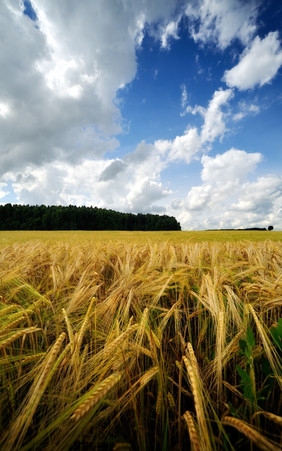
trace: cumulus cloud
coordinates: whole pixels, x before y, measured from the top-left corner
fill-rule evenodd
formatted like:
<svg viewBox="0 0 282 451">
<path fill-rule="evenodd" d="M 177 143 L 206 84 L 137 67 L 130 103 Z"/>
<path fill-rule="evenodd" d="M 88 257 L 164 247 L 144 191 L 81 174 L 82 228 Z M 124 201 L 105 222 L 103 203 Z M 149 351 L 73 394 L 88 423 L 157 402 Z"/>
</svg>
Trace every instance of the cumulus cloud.
<svg viewBox="0 0 282 451">
<path fill-rule="evenodd" d="M 248 180 L 249 174 L 254 173 L 257 165 L 263 158 L 260 153 L 249 153 L 245 151 L 232 148 L 222 154 L 218 154 L 214 157 L 204 155 L 201 160 L 202 166 L 201 185 L 191 187 L 185 200 L 172 203 L 170 211 L 180 220 L 184 228 L 191 229 L 216 228 L 241 228 L 256 226 L 265 227 L 271 223 L 277 221 L 282 200 L 282 178 L 278 176 L 269 176 L 261 177 L 253 182 Z"/>
<path fill-rule="evenodd" d="M 65 205 L 94 205 L 105 208 L 110 208 L 121 211 L 130 211 L 134 212 L 153 211 L 164 208 L 157 204 L 171 193 L 162 183 L 160 176 L 161 172 L 165 166 L 165 162 L 162 158 L 162 153 L 157 151 L 156 147 L 143 141 L 136 148 L 134 152 L 125 155 L 123 159 L 117 158 L 109 160 L 104 159 L 88 160 L 73 164 L 68 162 L 58 161 L 47 163 L 41 166 L 29 166 L 20 171 L 6 174 L 7 179 L 11 180 L 13 189 L 21 203 L 37 204 L 42 203 L 48 205 L 56 204 Z"/>
<path fill-rule="evenodd" d="M 256 22 L 260 1 L 254 0 L 250 0 L 246 2 L 243 0 L 198 0 L 189 3 L 186 9 L 186 15 L 191 19 L 190 32 L 195 41 L 206 43 L 214 42 L 219 48 L 224 49 L 236 38 L 240 40 L 245 45 L 250 41 L 256 30 Z"/>
<path fill-rule="evenodd" d="M 112 208 L 123 211 L 154 211 L 163 207 L 162 201 L 173 193 L 162 183 L 162 172 L 173 162 L 183 162 L 188 164 L 204 152 L 208 151 L 212 142 L 223 136 L 226 130 L 225 120 L 226 114 L 223 109 L 232 97 L 232 89 L 216 91 L 209 102 L 207 107 L 195 106 L 194 110 L 200 113 L 203 119 L 203 127 L 188 127 L 183 135 L 177 136 L 171 140 L 157 140 L 152 144 L 141 141 L 134 150 L 121 158 L 103 159 L 97 154 L 95 161 L 86 159 L 79 161 L 66 161 L 59 159 L 40 165 L 31 165 L 23 169 L 6 174 L 6 178 L 12 180 L 12 186 L 20 202 L 25 203 L 68 204 L 94 204 L 99 206 Z M 209 166 L 208 160 L 205 160 L 205 166 Z"/>
<path fill-rule="evenodd" d="M 279 69 L 282 65 L 282 50 L 280 44 L 278 32 L 270 32 L 263 40 L 258 36 L 254 39 L 250 46 L 245 49 L 241 56 L 239 63 L 231 69 L 225 72 L 223 79 L 229 87 L 236 87 L 241 90 L 244 90 L 253 88 L 257 85 L 262 86 L 265 84 L 270 82 L 276 75 Z"/>
<path fill-rule="evenodd" d="M 153 181 L 148 178 L 144 178 L 141 183 L 133 185 L 127 197 L 128 204 L 131 210 L 140 212 L 147 211 L 149 206 L 156 201 L 159 201 L 163 198 L 170 194 L 170 191 L 166 189 L 162 186 L 161 182 Z M 154 207 L 150 209 L 154 210 Z"/>
<path fill-rule="evenodd" d="M 202 145 L 200 136 L 197 128 L 193 127 L 194 128 L 188 128 L 184 134 L 180 136 L 176 136 L 174 140 L 160 140 L 155 143 L 158 148 L 162 147 L 167 149 L 168 157 L 168 161 L 185 161 L 188 165 L 195 156 L 196 156 L 201 149 Z"/>
<path fill-rule="evenodd" d="M 214 186 L 221 185 L 226 185 L 226 183 L 232 183 L 233 186 L 241 183 L 246 177 L 249 172 L 253 172 L 258 163 L 262 161 L 262 155 L 259 153 L 248 153 L 244 151 L 233 148 L 223 154 L 219 154 L 214 157 L 203 155 L 202 160 L 203 168 L 201 177 L 204 182 Z"/>
<path fill-rule="evenodd" d="M 273 219 L 275 219 L 275 214 L 278 213 L 278 208 L 273 211 L 273 206 L 276 205 L 276 207 L 281 206 L 282 190 L 282 177 L 270 175 L 268 176 L 259 177 L 255 182 L 244 184 L 242 192 L 237 202 L 231 205 L 230 209 L 236 211 L 248 213 L 254 215 L 254 213 L 258 219 L 263 215 L 273 215 Z"/>
<path fill-rule="evenodd" d="M 233 96 L 233 93 L 231 89 L 224 90 L 220 89 L 215 91 L 211 99 L 208 104 L 207 108 L 197 105 L 194 107 L 188 106 L 185 111 L 194 115 L 198 113 L 203 117 L 203 124 L 200 131 L 197 127 L 188 127 L 185 133 L 171 141 L 158 141 L 158 146 L 162 142 L 163 147 L 166 145 L 169 150 L 169 160 L 183 160 L 188 164 L 201 151 L 209 150 L 209 146 L 218 138 L 222 138 L 226 131 L 226 119 L 228 114 L 224 110 Z"/>
<path fill-rule="evenodd" d="M 117 91 L 135 78 L 137 67 L 135 52 L 136 47 L 142 43 L 144 28 L 147 24 L 158 22 L 158 39 L 162 36 L 177 36 L 169 24 L 172 11 L 177 4 L 173 0 L 169 0 L 164 3 L 160 0 L 139 2 L 134 0 L 113 2 L 109 0 L 86 0 L 82 2 L 65 1 L 52 3 L 41 0 L 32 0 L 33 20 L 25 13 L 25 7 L 22 1 L 6 0 L 0 4 L 0 26 L 2 38 L 0 42 L 0 67 L 6 69 L 1 72 L 0 87 L 0 130 L 1 174 L 30 165 L 40 166 L 53 161 L 72 161 L 75 165 L 85 159 L 101 158 L 104 153 L 116 149 L 119 143 L 115 136 L 122 131 L 122 118 L 117 102 Z M 166 23 L 166 29 L 162 28 Z"/>
</svg>

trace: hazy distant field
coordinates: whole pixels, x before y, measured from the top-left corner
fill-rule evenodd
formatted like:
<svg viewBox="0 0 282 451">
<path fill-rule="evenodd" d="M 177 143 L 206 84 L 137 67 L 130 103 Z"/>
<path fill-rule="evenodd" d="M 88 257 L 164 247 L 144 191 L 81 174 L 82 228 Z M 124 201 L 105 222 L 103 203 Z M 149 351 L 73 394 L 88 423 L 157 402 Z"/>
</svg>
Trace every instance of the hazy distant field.
<svg viewBox="0 0 282 451">
<path fill-rule="evenodd" d="M 205 450 L 222 451 L 254 450 L 279 451 L 281 419 L 282 284 L 282 232 L 0 232 L 0 449 L 5 451 L 30 450 L 68 450 L 91 449 L 99 451 L 152 451 Z"/>
<path fill-rule="evenodd" d="M 243 240 L 260 241 L 268 240 L 277 241 L 282 241 L 282 231 L 254 231 L 233 231 L 229 232 L 223 231 L 170 231 L 144 232 L 114 231 L 0 231 L 0 246 L 4 245 L 32 240 L 57 241 L 76 243 L 90 241 L 101 241 L 123 240 L 128 242 L 132 242 L 136 241 L 141 242 L 154 241 L 165 241 L 180 242 L 190 240 L 194 242 L 207 241 L 239 241 Z"/>
</svg>

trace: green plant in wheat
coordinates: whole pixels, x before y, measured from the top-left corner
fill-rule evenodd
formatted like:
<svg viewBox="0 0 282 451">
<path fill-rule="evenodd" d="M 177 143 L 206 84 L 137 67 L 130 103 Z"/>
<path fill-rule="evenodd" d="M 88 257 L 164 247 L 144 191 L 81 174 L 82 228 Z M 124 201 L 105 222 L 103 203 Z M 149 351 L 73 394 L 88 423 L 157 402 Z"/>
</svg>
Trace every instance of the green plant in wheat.
<svg viewBox="0 0 282 451">
<path fill-rule="evenodd" d="M 254 335 L 250 326 L 248 326 L 245 337 L 239 340 L 239 344 L 241 352 L 246 358 L 246 366 L 243 370 L 239 364 L 236 367 L 241 379 L 240 385 L 243 390 L 243 394 L 244 398 L 250 402 L 253 407 L 257 401 L 256 388 L 255 373 L 253 351 L 255 344 L 255 339 Z"/>
</svg>

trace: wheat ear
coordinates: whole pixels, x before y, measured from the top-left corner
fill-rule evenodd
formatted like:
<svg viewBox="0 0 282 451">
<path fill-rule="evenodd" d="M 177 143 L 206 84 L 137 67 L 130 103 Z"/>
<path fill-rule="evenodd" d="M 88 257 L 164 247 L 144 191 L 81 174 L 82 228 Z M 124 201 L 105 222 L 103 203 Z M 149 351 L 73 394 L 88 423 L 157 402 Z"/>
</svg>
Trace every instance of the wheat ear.
<svg viewBox="0 0 282 451">
<path fill-rule="evenodd" d="M 189 411 L 186 411 L 183 416 L 183 418 L 185 421 L 187 425 L 190 439 L 192 451 L 201 451 L 199 438 L 198 435 L 193 417 Z"/>
<path fill-rule="evenodd" d="M 71 324 L 69 318 L 65 309 L 63 308 L 62 310 L 64 318 L 66 323 L 69 339 L 70 345 L 71 343 L 71 348 L 73 348 L 74 336 Z"/>
<path fill-rule="evenodd" d="M 258 411 L 251 417 L 253 418 L 258 415 L 261 414 L 266 417 L 273 421 L 277 424 L 281 426 L 282 429 L 282 417 L 274 414 L 270 412 L 264 411 Z"/>
<path fill-rule="evenodd" d="M 148 370 L 147 370 L 139 380 L 140 388 L 148 384 L 148 383 L 159 371 L 159 367 L 157 366 L 155 366 Z"/>
<path fill-rule="evenodd" d="M 272 443 L 270 442 L 253 428 L 245 422 L 239 419 L 229 416 L 225 416 L 222 420 L 223 424 L 231 426 L 235 428 L 241 432 L 253 442 L 261 449 L 264 451 L 281 451 L 281 447 L 277 447 Z"/>
<path fill-rule="evenodd" d="M 19 309 L 19 305 L 17 304 L 14 304 L 10 305 L 0 310 L 0 316 L 6 315 L 10 312 L 16 309 Z"/>
<path fill-rule="evenodd" d="M 35 326 L 32 326 L 32 327 L 20 330 L 5 340 L 1 342 L 0 343 L 0 349 L 2 349 L 10 345 L 11 343 L 19 338 L 20 338 L 26 334 L 32 333 L 37 331 L 41 330 L 41 329 Z"/>
<path fill-rule="evenodd" d="M 90 395 L 75 411 L 71 417 L 71 420 L 77 421 L 81 418 L 99 401 L 117 384 L 121 377 L 121 373 L 114 373 L 107 378 L 96 388 L 94 392 L 91 391 Z"/>
<path fill-rule="evenodd" d="M 130 326 L 122 333 L 108 345 L 101 351 L 101 355 L 103 356 L 103 360 L 104 362 L 114 353 L 115 353 L 119 346 L 122 341 L 125 341 L 128 335 L 138 329 L 138 326 L 139 325 L 135 324 Z"/>
<path fill-rule="evenodd" d="M 95 298 L 94 296 L 91 300 L 86 313 L 85 318 L 78 334 L 77 341 L 77 349 L 80 350 L 81 345 L 83 337 L 87 327 L 91 312 L 93 305 L 97 300 L 96 296 Z"/>
<path fill-rule="evenodd" d="M 18 324 L 24 320 L 26 320 L 26 316 L 24 315 L 15 320 L 7 323 L 0 329 L 0 334 L 3 335 L 7 330 L 14 329 Z"/>
<path fill-rule="evenodd" d="M 47 361 L 44 368 L 41 376 L 39 382 L 39 387 L 41 387 L 41 385 L 44 385 L 45 379 L 57 356 L 59 350 L 62 344 L 66 337 L 66 333 L 62 332 L 59 337 L 56 341 L 51 350 L 48 357 L 47 356 Z"/>
<path fill-rule="evenodd" d="M 188 355 L 189 359 L 185 356 L 183 356 L 183 360 L 185 364 L 189 377 L 193 396 L 194 400 L 195 408 L 200 434 L 201 443 L 203 447 L 210 448 L 210 441 L 205 412 L 203 398 L 203 387 L 201 377 L 199 371 L 197 362 L 192 345 L 188 342 L 187 347 Z"/>
</svg>

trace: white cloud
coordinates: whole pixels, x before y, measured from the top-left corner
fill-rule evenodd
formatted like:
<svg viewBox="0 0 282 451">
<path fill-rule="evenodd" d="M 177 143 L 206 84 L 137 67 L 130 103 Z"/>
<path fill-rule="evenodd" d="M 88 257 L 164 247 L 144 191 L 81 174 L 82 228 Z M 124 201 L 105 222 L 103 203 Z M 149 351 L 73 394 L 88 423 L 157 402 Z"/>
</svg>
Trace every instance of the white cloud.
<svg viewBox="0 0 282 451">
<path fill-rule="evenodd" d="M 4 198 L 5 196 L 9 194 L 9 192 L 4 189 L 7 189 L 8 184 L 6 183 L 0 183 L 0 199 Z"/>
<path fill-rule="evenodd" d="M 154 144 L 159 148 L 161 148 L 168 153 L 167 161 L 178 161 L 183 160 L 188 164 L 201 152 L 210 150 L 210 144 L 214 142 L 217 138 L 222 138 L 226 131 L 226 117 L 227 113 L 223 111 L 223 108 L 228 105 L 229 100 L 233 97 L 232 89 L 222 90 L 221 89 L 214 92 L 213 96 L 209 103 L 207 108 L 197 105 L 195 107 L 187 106 L 186 111 L 194 115 L 198 113 L 203 117 L 204 121 L 200 131 L 197 127 L 192 127 L 188 126 L 184 134 L 180 136 L 176 136 L 174 140 L 159 140 Z"/>
<path fill-rule="evenodd" d="M 0 102 L 0 118 L 4 119 L 9 116 L 10 112 L 10 109 L 9 104 L 8 104 L 4 102 Z"/>
<path fill-rule="evenodd" d="M 218 137 L 222 137 L 226 130 L 226 128 L 224 119 L 225 115 L 222 109 L 234 95 L 231 89 L 226 90 L 221 90 L 215 91 L 213 97 L 209 103 L 208 107 L 204 114 L 204 123 L 202 127 L 201 134 L 201 138 L 203 143 L 212 142 Z"/>
<path fill-rule="evenodd" d="M 232 148 L 224 153 L 216 155 L 214 158 L 209 156 L 203 155 L 202 160 L 203 168 L 201 177 L 204 183 L 215 186 L 224 185 L 231 182 L 233 186 L 242 183 L 249 172 L 253 172 L 258 163 L 262 161 L 262 155 L 259 153 L 247 153 L 244 151 Z"/>
<path fill-rule="evenodd" d="M 101 139 L 96 142 L 96 160 L 69 161 L 55 160 L 38 166 L 32 165 L 5 176 L 13 181 L 12 185 L 20 203 L 72 204 L 92 204 L 124 211 L 152 211 L 157 208 L 163 208 L 162 201 L 173 193 L 164 185 L 161 179 L 162 172 L 172 163 L 181 161 L 188 164 L 199 155 L 209 149 L 211 143 L 224 134 L 225 130 L 225 114 L 222 110 L 232 96 L 232 89 L 216 91 L 208 104 L 207 109 L 196 105 L 195 110 L 199 111 L 203 118 L 203 125 L 201 129 L 194 127 L 188 127 L 183 135 L 177 136 L 172 140 L 158 140 L 151 144 L 141 141 L 134 150 L 121 158 L 113 158 L 109 160 L 102 160 L 103 147 Z M 82 135 L 71 137 L 74 143 L 85 148 L 95 142 L 90 130 L 84 130 L 85 135 L 81 143 Z M 56 151 L 57 155 L 64 154 L 59 147 Z M 106 141 L 104 147 L 109 149 L 110 143 Z M 102 147 L 98 153 L 99 144 Z"/>
<path fill-rule="evenodd" d="M 275 212 L 275 208 L 273 212 L 273 205 L 281 206 L 282 194 L 282 177 L 275 176 L 267 176 L 259 177 L 255 182 L 243 185 L 242 189 L 242 193 L 238 200 L 238 202 L 231 205 L 230 209 L 236 211 L 250 213 L 259 217 L 257 218 L 272 214 L 274 220 Z"/>
<path fill-rule="evenodd" d="M 245 49 L 238 64 L 230 70 L 226 71 L 223 78 L 229 87 L 236 87 L 241 90 L 244 90 L 253 88 L 257 85 L 261 86 L 269 82 L 274 78 L 282 64 L 282 50 L 280 44 L 278 32 L 270 32 L 264 39 L 260 39 L 257 35 L 249 47 Z"/>
<path fill-rule="evenodd" d="M 127 196 L 128 206 L 129 204 L 130 210 L 137 212 L 141 212 L 150 210 L 151 204 L 162 199 L 166 197 L 170 194 L 170 191 L 166 189 L 162 186 L 161 182 L 152 181 L 148 176 L 138 183 L 133 184 L 129 193 Z"/>
<path fill-rule="evenodd" d="M 154 204 L 169 195 L 170 191 L 161 184 L 160 175 L 165 163 L 162 159 L 162 152 L 157 151 L 155 146 L 141 142 L 133 152 L 127 155 L 122 159 L 117 158 L 109 160 L 102 159 L 90 160 L 85 160 L 80 163 L 72 164 L 60 161 L 51 162 L 39 167 L 31 166 L 17 173 L 9 173 L 5 176 L 12 181 L 12 186 L 20 203 L 36 204 L 41 203 L 48 205 L 54 204 L 67 205 L 71 204 L 78 205 L 94 205 L 105 208 L 110 208 L 120 211 L 131 211 L 136 212 L 153 211 L 161 206 Z"/>
<path fill-rule="evenodd" d="M 185 229 L 227 228 L 266 227 L 271 223 L 281 228 L 281 219 L 279 213 L 282 203 L 282 178 L 278 176 L 269 176 L 258 178 L 254 183 L 248 180 L 249 174 L 254 172 L 258 163 L 262 161 L 262 155 L 258 153 L 248 153 L 242 150 L 232 149 L 212 157 L 204 155 L 201 160 L 203 166 L 201 175 L 202 185 L 192 187 L 184 200 L 172 203 L 170 213 L 175 215 Z"/>
<path fill-rule="evenodd" d="M 169 42 L 171 38 L 175 39 L 179 39 L 177 31 L 178 31 L 179 21 L 180 23 L 181 16 L 180 16 L 175 20 L 173 20 L 169 21 L 166 25 L 161 28 L 160 33 L 160 39 L 162 48 L 169 49 Z"/>
<path fill-rule="evenodd" d="M 249 115 L 254 116 L 255 116 L 259 113 L 261 109 L 258 105 L 250 103 L 249 105 L 246 101 L 242 101 L 238 103 L 239 111 L 233 115 L 233 120 L 235 121 L 239 121 Z"/>
<path fill-rule="evenodd" d="M 206 208 L 208 204 L 210 197 L 211 186 L 209 185 L 206 185 L 202 186 L 196 186 L 192 187 L 187 196 L 187 200 L 185 202 L 185 207 L 190 211 L 200 211 Z"/>
<path fill-rule="evenodd" d="M 239 39 L 245 45 L 250 41 L 256 30 L 256 20 L 258 13 L 258 8 L 261 1 L 253 0 L 246 1 L 242 0 L 197 0 L 187 5 L 186 14 L 191 20 L 190 32 L 195 41 L 206 43 L 214 42 L 219 48 L 224 49 L 235 39 Z"/>
<path fill-rule="evenodd" d="M 23 13 L 24 7 L 20 0 L 6 0 L 0 3 L 0 27 L 1 31 L 0 50 L 0 65 L 1 69 L 0 88 L 0 130 L 1 174 L 32 165 L 38 166 L 55 161 L 71 161 L 76 164 L 86 158 L 91 159 L 100 158 L 103 153 L 115 149 L 119 143 L 113 136 L 121 132 L 123 127 L 122 119 L 116 96 L 119 89 L 134 79 L 137 70 L 136 47 L 142 43 L 144 27 L 155 22 L 159 23 L 158 38 L 167 39 L 176 35 L 176 29 L 170 23 L 173 11 L 177 5 L 173 0 L 137 1 L 85 0 L 81 2 L 70 2 L 65 0 L 53 3 L 42 0 L 32 0 L 32 6 L 36 13 L 37 20 L 33 21 Z"/>
<path fill-rule="evenodd" d="M 180 136 L 176 136 L 175 140 L 160 140 L 156 142 L 156 146 L 166 148 L 168 155 L 167 157 L 168 161 L 183 161 L 189 164 L 193 158 L 198 154 L 202 147 L 201 140 L 197 128 L 193 127 L 194 128 L 188 128 L 184 134 Z"/>
</svg>

